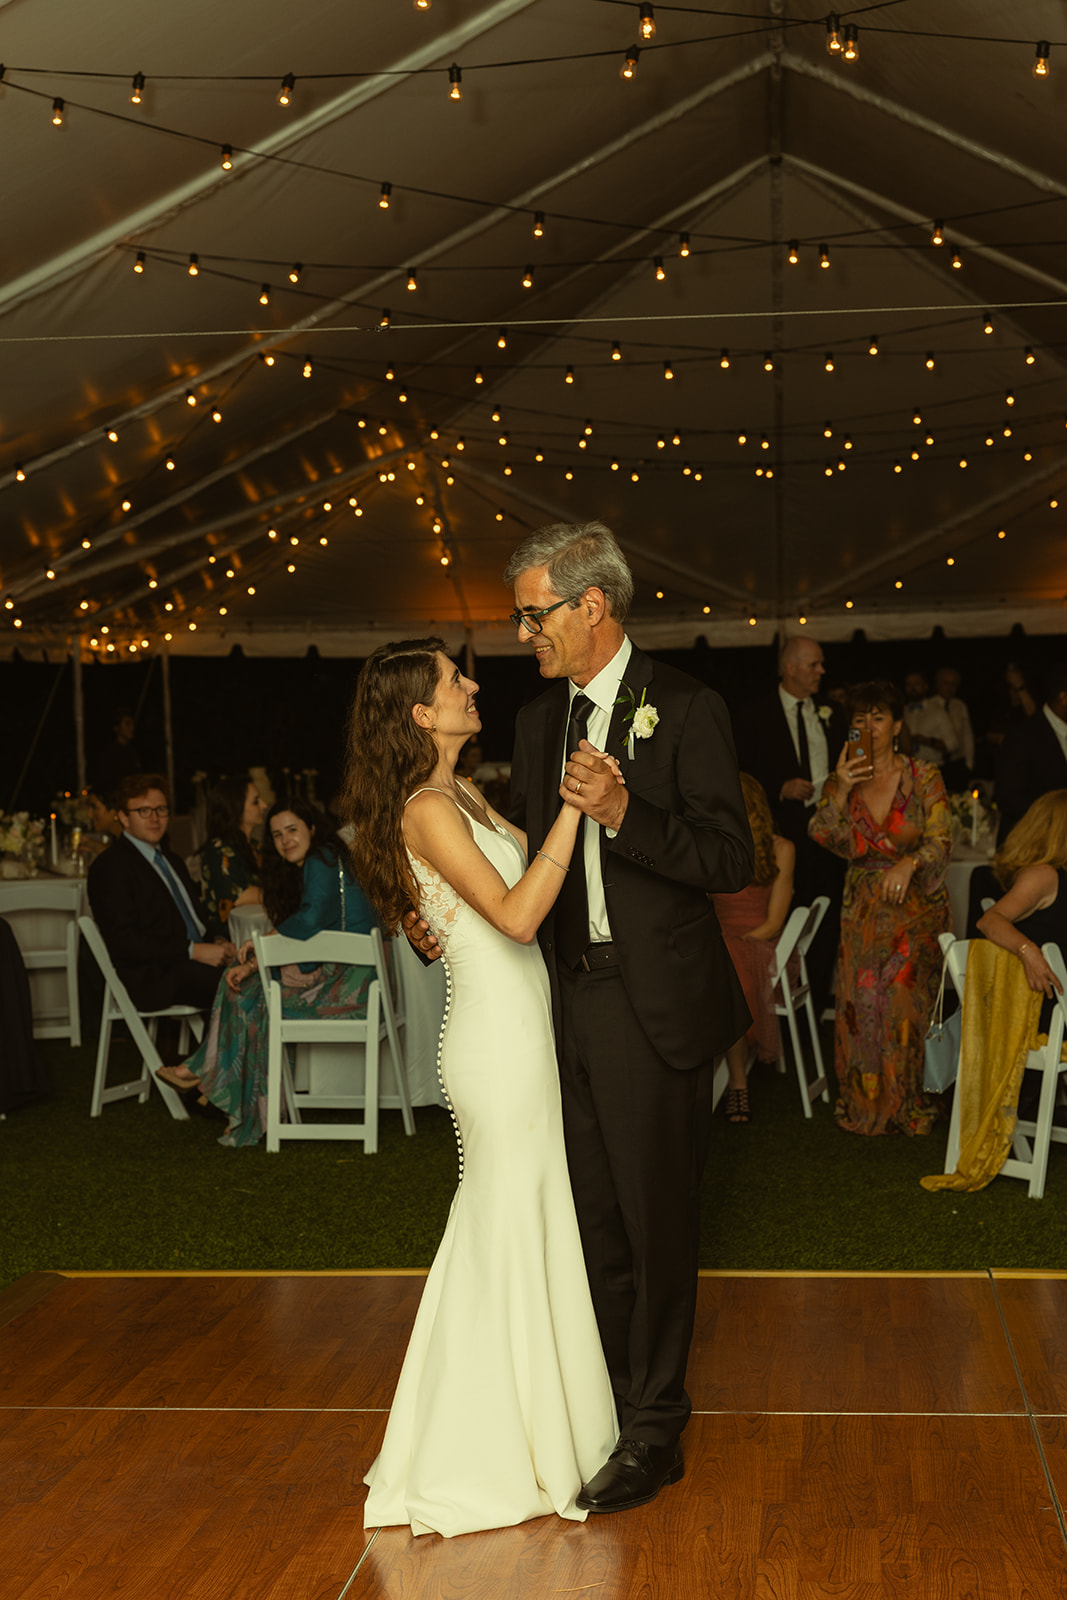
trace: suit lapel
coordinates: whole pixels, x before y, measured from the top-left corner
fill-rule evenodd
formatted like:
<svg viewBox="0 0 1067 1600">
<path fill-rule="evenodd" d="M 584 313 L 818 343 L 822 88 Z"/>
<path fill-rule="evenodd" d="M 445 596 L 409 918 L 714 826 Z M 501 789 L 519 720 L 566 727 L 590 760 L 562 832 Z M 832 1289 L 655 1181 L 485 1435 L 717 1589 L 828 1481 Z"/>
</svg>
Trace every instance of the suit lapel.
<svg viewBox="0 0 1067 1600">
<path fill-rule="evenodd" d="M 606 748 L 606 752 L 615 756 L 623 766 L 624 774 L 628 764 L 627 737 L 633 706 L 641 701 L 643 692 L 648 690 L 653 678 L 654 664 L 650 658 L 634 646 L 620 685 L 618 700 L 612 711 Z M 635 756 L 641 745 L 641 741 L 635 741 Z M 627 689 L 632 692 L 634 698 L 632 704 Z"/>
</svg>

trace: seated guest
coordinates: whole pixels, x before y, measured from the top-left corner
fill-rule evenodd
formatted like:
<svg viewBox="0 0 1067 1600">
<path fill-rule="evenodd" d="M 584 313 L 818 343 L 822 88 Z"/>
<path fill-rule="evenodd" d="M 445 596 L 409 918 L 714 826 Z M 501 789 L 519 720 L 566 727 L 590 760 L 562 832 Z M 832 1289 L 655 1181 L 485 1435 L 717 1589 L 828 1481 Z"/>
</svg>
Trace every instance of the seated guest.
<svg viewBox="0 0 1067 1600">
<path fill-rule="evenodd" d="M 347 852 L 326 815 L 301 800 L 276 804 L 269 812 L 263 864 L 264 905 L 278 935 L 305 940 L 325 930 L 369 933 L 376 925 L 376 918 L 348 865 Z M 250 940 L 241 949 L 239 962 L 228 970 L 200 1047 L 185 1066 L 161 1069 L 166 1081 L 185 1092 L 196 1090 L 228 1116 L 228 1129 L 218 1142 L 230 1146 L 254 1145 L 265 1131 L 268 1046 L 266 1003 Z M 367 990 L 374 975 L 373 967 L 303 963 L 281 967 L 284 1016 L 365 1016 Z"/>
<path fill-rule="evenodd" d="M 922 1092 L 925 1032 L 936 1000 L 942 963 L 937 936 L 949 926 L 946 879 L 951 847 L 950 819 L 944 785 L 936 767 L 899 752 L 904 706 L 895 685 L 876 681 L 855 687 L 850 698 L 850 723 L 863 735 L 867 748 L 862 758 L 853 758 L 846 742 L 810 825 L 811 838 L 848 861 L 842 916 L 835 1033 L 835 1066 L 841 1095 L 834 1114 L 840 1128 L 865 1135 L 928 1133 L 940 1106 Z"/>
<path fill-rule="evenodd" d="M 957 754 L 951 755 L 942 770 L 946 785 L 950 791 L 959 791 L 970 786 L 975 763 L 975 740 L 968 705 L 958 696 L 962 680 L 960 672 L 955 667 L 943 666 L 935 671 L 933 699 L 942 705 L 955 732 Z"/>
<path fill-rule="evenodd" d="M 97 793 L 90 791 L 86 796 L 89 827 L 82 832 L 77 848 L 78 853 L 91 861 L 104 850 L 117 838 L 122 838 L 123 829 L 113 808 Z"/>
<path fill-rule="evenodd" d="M 113 798 L 123 835 L 93 861 L 88 874 L 88 900 L 118 974 L 138 1011 L 161 1010 L 179 1002 L 210 1009 L 222 970 L 235 953 L 232 945 L 206 938 L 206 913 L 182 861 L 163 844 L 171 811 L 165 778 L 154 774 L 134 774 L 120 781 Z"/>
<path fill-rule="evenodd" d="M 1042 953 L 1042 944 L 1054 943 L 1067 955 L 1067 789 L 1049 792 L 1037 799 L 1004 841 L 994 859 L 993 870 L 1005 893 L 977 922 L 978 933 L 999 946 L 1014 953 L 1021 963 L 1030 989 L 1045 994 L 1038 1025 L 1039 1032 L 1048 1032 L 1059 982 Z M 1020 1091 L 1018 1112 L 1025 1117 L 1036 1111 L 1040 1087 L 1040 1073 L 1027 1071 Z"/>
<path fill-rule="evenodd" d="M 740 892 L 711 896 L 728 951 L 742 985 L 752 1018 L 748 1031 L 726 1053 L 729 1080 L 725 1103 L 725 1119 L 737 1125 L 751 1121 L 745 1065 L 752 1047 L 761 1062 L 776 1061 L 779 1051 L 778 1019 L 775 1013 L 771 979 L 775 958 L 775 943 L 789 914 L 793 891 L 795 845 L 775 833 L 768 801 L 762 786 L 749 774 L 742 771 L 740 779 L 755 852 L 754 882 Z"/>
<path fill-rule="evenodd" d="M 1011 728 L 1000 746 L 997 759 L 995 797 L 1002 816 L 1001 833 L 1004 837 L 1020 821 L 1036 799 L 1053 790 L 1067 788 L 1067 665 L 1067 661 L 1058 664 L 1046 679 L 1046 699 L 1040 711 Z"/>
<path fill-rule="evenodd" d="M 262 902 L 260 879 L 260 850 L 252 838 L 253 830 L 261 824 L 267 810 L 256 785 L 246 774 L 222 779 L 209 794 L 207 808 L 207 840 L 202 849 L 200 872 L 203 897 L 209 920 L 209 934 L 225 936 L 230 911 L 234 906 Z"/>
</svg>

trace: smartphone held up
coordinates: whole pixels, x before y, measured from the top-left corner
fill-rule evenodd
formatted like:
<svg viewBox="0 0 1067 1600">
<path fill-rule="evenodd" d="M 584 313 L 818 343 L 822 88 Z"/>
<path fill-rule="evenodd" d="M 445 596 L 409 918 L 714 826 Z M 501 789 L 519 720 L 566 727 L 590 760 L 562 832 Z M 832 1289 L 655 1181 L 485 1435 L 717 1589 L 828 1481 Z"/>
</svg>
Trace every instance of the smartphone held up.
<svg viewBox="0 0 1067 1600">
<path fill-rule="evenodd" d="M 863 763 L 853 768 L 855 776 L 860 779 L 873 778 L 873 760 L 870 721 L 865 719 L 858 725 L 854 725 L 849 728 L 847 736 L 849 749 L 848 756 L 849 763 Z"/>
</svg>

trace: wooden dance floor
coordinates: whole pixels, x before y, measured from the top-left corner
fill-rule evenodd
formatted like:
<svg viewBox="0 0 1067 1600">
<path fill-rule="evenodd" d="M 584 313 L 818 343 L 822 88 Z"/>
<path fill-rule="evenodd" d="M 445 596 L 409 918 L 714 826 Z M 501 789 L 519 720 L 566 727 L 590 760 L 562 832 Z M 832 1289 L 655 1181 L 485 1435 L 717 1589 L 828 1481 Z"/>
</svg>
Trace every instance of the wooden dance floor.
<svg viewBox="0 0 1067 1600">
<path fill-rule="evenodd" d="M 863 1600 L 1050 1600 L 1067 1592 L 1067 1275 L 971 1274 L 947 1276 L 702 1276 L 689 1384 L 696 1411 L 685 1436 L 686 1478 L 645 1509 L 571 1525 L 555 1518 L 453 1540 L 362 1529 L 362 1474 L 377 1448 L 422 1281 L 419 1275 L 33 1275 L 0 1294 L 0 1595 L 5 1600 L 386 1600 L 701 1600 L 705 1596 Z"/>
</svg>

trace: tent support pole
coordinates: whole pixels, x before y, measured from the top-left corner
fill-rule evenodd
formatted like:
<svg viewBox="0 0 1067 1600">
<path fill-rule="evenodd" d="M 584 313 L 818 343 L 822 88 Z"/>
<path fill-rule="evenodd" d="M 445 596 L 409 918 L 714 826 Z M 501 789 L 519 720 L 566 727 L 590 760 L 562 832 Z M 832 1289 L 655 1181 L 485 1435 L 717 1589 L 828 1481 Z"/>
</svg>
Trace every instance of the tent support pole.
<svg viewBox="0 0 1067 1600">
<path fill-rule="evenodd" d="M 20 791 L 28 771 L 46 721 L 52 706 L 67 663 L 65 657 L 60 664 L 50 689 L 47 699 L 28 749 L 8 804 L 8 810 L 13 811 Z"/>
<path fill-rule="evenodd" d="M 87 786 L 84 709 L 81 640 L 77 635 L 72 642 L 73 688 L 73 704 L 76 745 L 76 786 L 79 793 L 83 792 Z"/>
<path fill-rule="evenodd" d="M 161 667 L 163 702 L 165 745 L 165 757 L 166 773 L 171 796 L 171 803 L 174 803 L 175 788 L 171 693 L 170 676 L 170 654 L 165 642 L 161 648 Z"/>
</svg>

